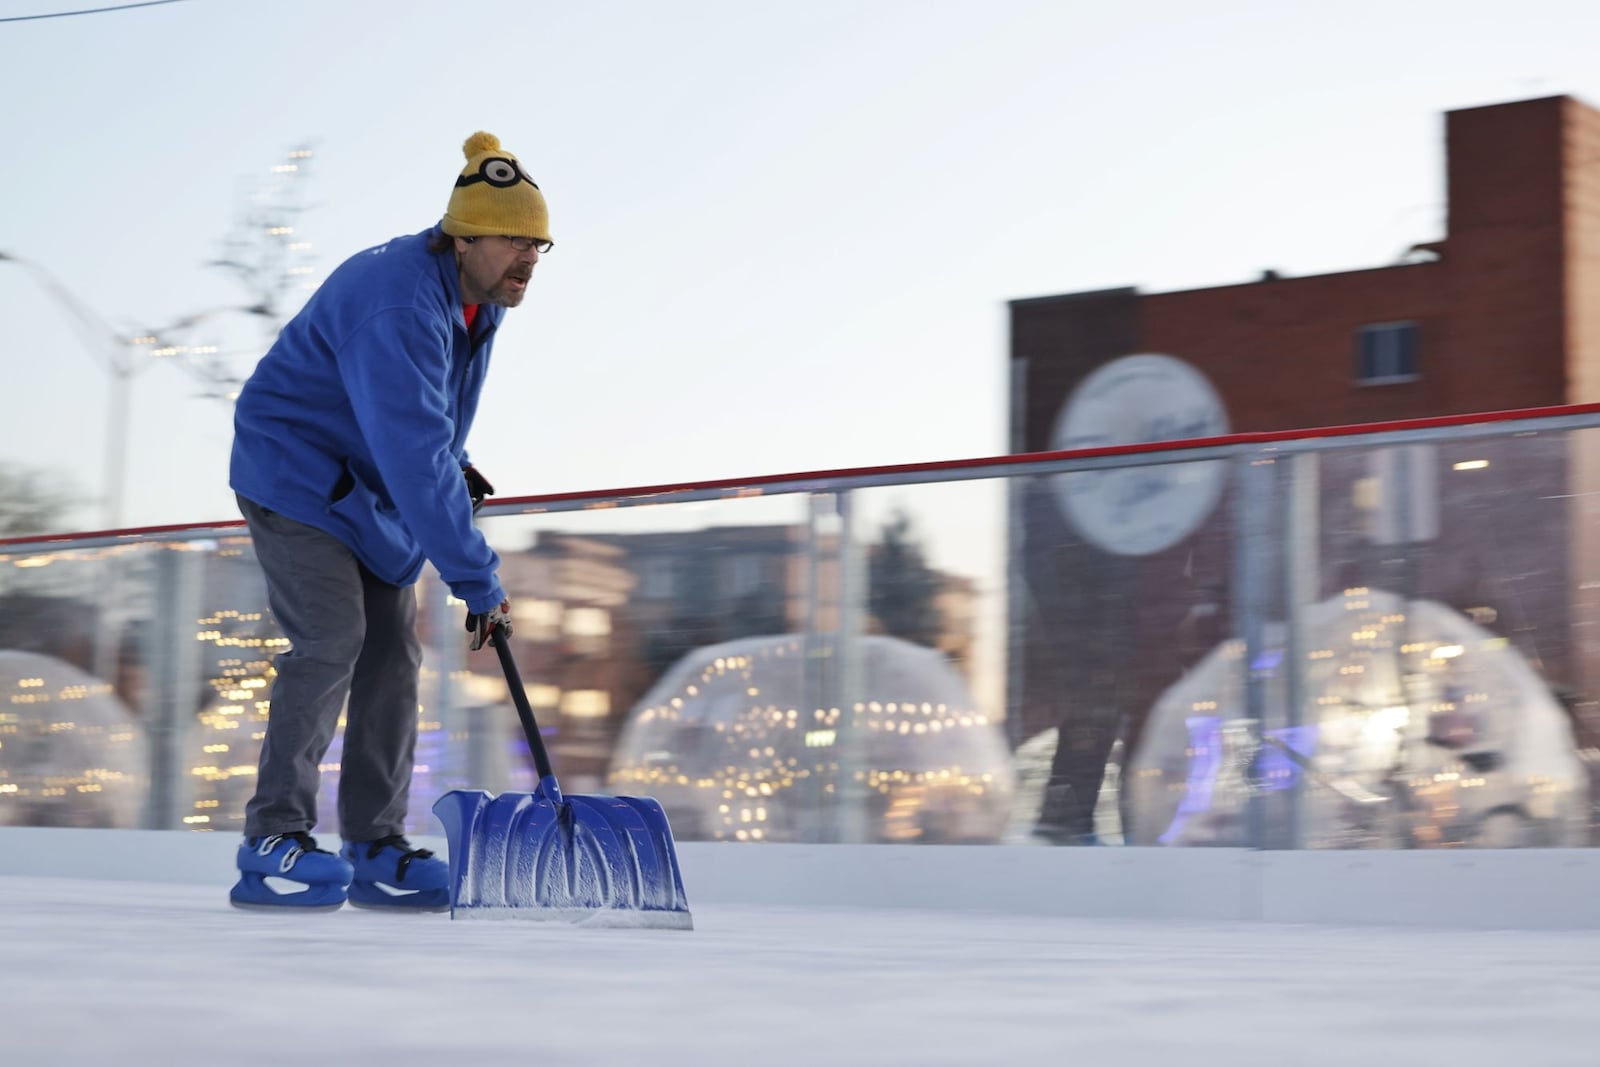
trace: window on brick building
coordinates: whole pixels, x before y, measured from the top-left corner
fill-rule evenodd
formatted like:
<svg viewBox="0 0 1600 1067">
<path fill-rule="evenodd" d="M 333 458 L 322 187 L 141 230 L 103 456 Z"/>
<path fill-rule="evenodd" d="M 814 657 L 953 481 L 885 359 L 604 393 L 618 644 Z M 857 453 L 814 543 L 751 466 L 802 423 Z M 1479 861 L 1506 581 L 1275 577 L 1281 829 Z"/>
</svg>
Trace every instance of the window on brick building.
<svg viewBox="0 0 1600 1067">
<path fill-rule="evenodd" d="M 733 557 L 728 575 L 731 594 L 736 597 L 759 591 L 765 583 L 765 560 L 759 555 L 748 553 Z"/>
<path fill-rule="evenodd" d="M 646 557 L 642 564 L 641 596 L 652 599 L 667 599 L 675 596 L 677 581 L 676 568 L 673 559 L 664 556 Z"/>
<path fill-rule="evenodd" d="M 1356 331 L 1356 380 L 1358 384 L 1381 384 L 1414 380 L 1418 375 L 1419 325 L 1414 322 L 1393 322 L 1365 325 Z"/>
</svg>

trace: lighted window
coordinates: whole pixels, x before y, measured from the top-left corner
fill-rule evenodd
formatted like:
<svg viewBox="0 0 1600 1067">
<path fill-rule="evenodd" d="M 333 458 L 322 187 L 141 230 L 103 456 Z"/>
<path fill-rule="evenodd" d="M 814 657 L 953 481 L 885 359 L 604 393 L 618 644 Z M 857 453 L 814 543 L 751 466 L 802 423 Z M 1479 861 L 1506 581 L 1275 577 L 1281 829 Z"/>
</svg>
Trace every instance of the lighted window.
<svg viewBox="0 0 1600 1067">
<path fill-rule="evenodd" d="M 610 644 L 611 626 L 611 616 L 605 609 L 590 607 L 569 607 L 564 622 L 564 645 L 570 652 L 584 656 L 601 656 L 607 652 Z"/>
<path fill-rule="evenodd" d="M 531 705 L 535 707 L 545 707 L 552 708 L 557 707 L 561 699 L 562 692 L 559 686 L 547 684 L 531 684 L 524 687 Z"/>
<path fill-rule="evenodd" d="M 1420 328 L 1416 322 L 1392 322 L 1362 326 L 1356 332 L 1356 380 L 1358 384 L 1382 384 L 1410 381 L 1419 377 L 1418 360 L 1420 340 Z"/>
<path fill-rule="evenodd" d="M 572 690 L 563 694 L 560 707 L 562 715 L 571 718 L 589 719 L 606 717 L 610 712 L 610 694 L 603 690 Z"/>
<path fill-rule="evenodd" d="M 564 622 L 564 630 L 568 635 L 589 637 L 610 635 L 611 631 L 611 621 L 609 613 L 605 609 L 589 607 L 575 607 L 567 610 Z"/>
<path fill-rule="evenodd" d="M 560 632 L 564 610 L 561 601 L 545 599 L 529 598 L 517 601 L 513 607 L 514 635 L 541 641 L 554 640 Z"/>
</svg>

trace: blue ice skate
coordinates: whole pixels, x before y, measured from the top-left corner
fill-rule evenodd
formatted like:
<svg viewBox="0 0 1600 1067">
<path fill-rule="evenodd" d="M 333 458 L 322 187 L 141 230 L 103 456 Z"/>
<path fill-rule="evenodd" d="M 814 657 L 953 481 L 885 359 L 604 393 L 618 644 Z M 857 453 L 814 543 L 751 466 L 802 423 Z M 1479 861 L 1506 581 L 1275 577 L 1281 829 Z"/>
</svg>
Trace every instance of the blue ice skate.
<svg viewBox="0 0 1600 1067">
<path fill-rule="evenodd" d="M 241 877 L 230 891 L 230 903 L 243 908 L 295 908 L 325 910 L 338 909 L 345 901 L 353 873 L 351 865 L 337 855 L 318 848 L 314 838 L 304 831 L 246 838 L 237 851 L 237 864 Z"/>
<path fill-rule="evenodd" d="M 341 851 L 342 858 L 352 865 L 355 872 L 347 894 L 350 904 L 361 907 L 424 911 L 444 911 L 450 908 L 448 864 L 429 850 L 414 848 L 403 835 L 391 835 L 376 840 L 359 842 L 346 841 Z"/>
</svg>

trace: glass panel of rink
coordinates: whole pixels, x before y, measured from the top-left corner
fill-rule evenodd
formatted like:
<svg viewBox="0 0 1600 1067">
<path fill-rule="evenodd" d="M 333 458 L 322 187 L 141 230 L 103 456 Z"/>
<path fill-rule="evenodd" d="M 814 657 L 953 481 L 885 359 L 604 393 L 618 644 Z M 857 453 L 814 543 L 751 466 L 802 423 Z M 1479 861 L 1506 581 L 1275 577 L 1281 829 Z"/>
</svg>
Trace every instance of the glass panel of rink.
<svg viewBox="0 0 1600 1067">
<path fill-rule="evenodd" d="M 1360 848 L 1587 845 L 1598 651 L 1589 634 L 1600 580 L 1594 431 L 1567 419 L 1513 428 L 1471 427 L 1145 456 L 814 481 L 741 493 L 492 508 L 479 522 L 501 556 L 515 616 L 514 652 L 565 791 L 656 795 L 682 840 Z M 254 780 L 276 653 L 282 651 L 247 535 L 237 528 L 0 548 L 0 824 L 163 827 L 238 833 Z M 530 790 L 533 771 L 495 657 L 466 651 L 462 609 L 428 571 L 416 587 L 425 650 L 410 831 L 433 835 L 432 799 L 450 789 Z M 319 833 L 337 833 L 335 793 L 341 741 L 326 755 Z"/>
<path fill-rule="evenodd" d="M 233 828 L 253 785 L 273 655 L 285 645 L 266 612 L 265 593 L 248 537 L 225 529 L 211 536 L 174 540 L 130 538 L 56 542 L 44 549 L 0 553 L 0 825 Z"/>
<path fill-rule="evenodd" d="M 1284 494 L 1293 527 L 1286 538 L 1287 639 L 1300 655 L 1292 706 L 1287 685 L 1268 704 L 1286 709 L 1278 722 L 1297 751 L 1305 788 L 1284 842 L 1311 847 L 1542 847 L 1588 845 L 1591 836 L 1597 651 L 1594 634 L 1596 478 L 1600 431 L 1496 432 L 1419 440 L 1403 435 L 1375 444 L 1297 455 L 1288 461 Z"/>
</svg>

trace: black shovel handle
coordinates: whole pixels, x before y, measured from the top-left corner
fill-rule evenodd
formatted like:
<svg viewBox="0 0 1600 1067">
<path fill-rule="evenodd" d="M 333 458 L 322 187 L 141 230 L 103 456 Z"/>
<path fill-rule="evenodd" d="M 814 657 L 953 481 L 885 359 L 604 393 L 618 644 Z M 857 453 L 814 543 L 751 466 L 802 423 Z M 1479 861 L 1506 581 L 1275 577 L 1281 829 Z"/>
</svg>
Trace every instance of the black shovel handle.
<svg viewBox="0 0 1600 1067">
<path fill-rule="evenodd" d="M 523 727 L 540 780 L 554 778 L 549 756 L 536 722 L 508 642 L 501 627 L 496 625 L 490 634 L 490 640 L 497 652 L 519 718 Z"/>
</svg>

